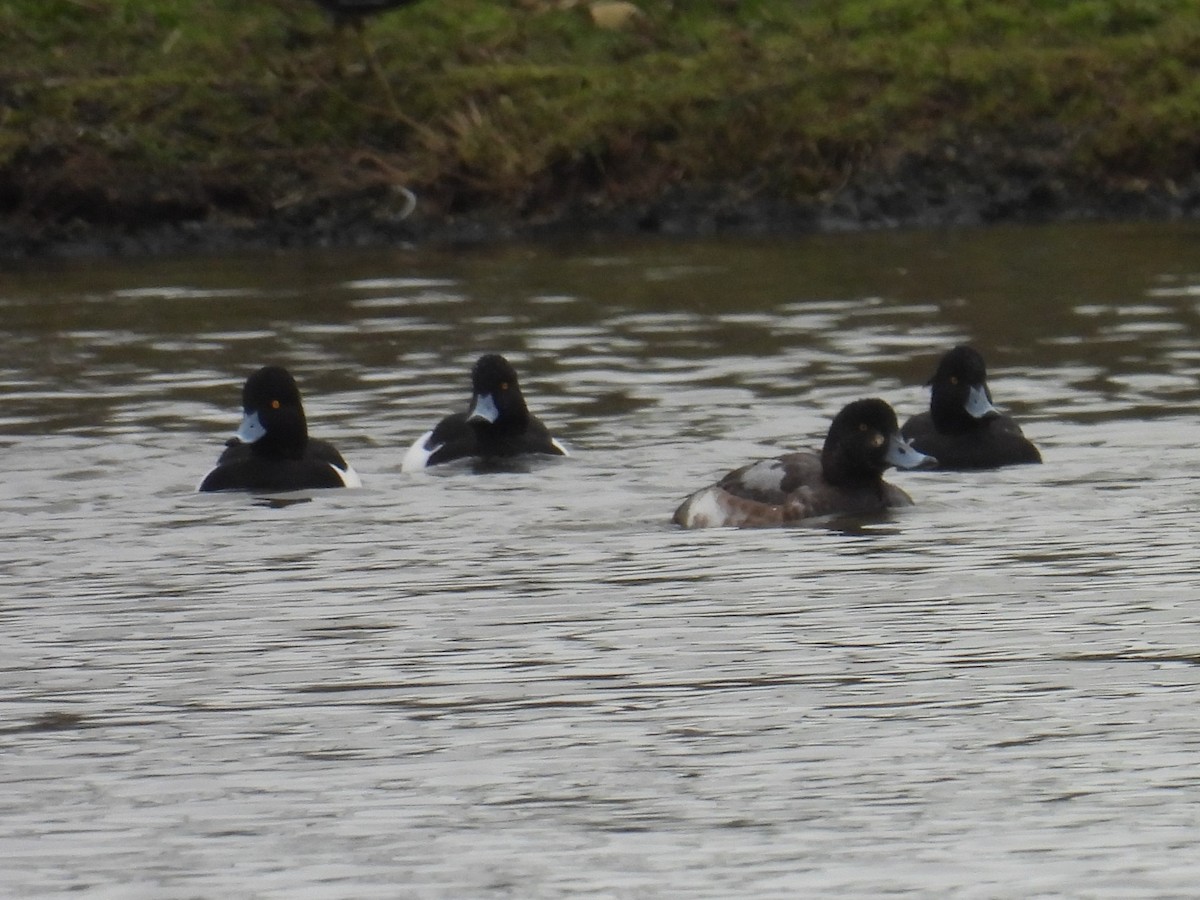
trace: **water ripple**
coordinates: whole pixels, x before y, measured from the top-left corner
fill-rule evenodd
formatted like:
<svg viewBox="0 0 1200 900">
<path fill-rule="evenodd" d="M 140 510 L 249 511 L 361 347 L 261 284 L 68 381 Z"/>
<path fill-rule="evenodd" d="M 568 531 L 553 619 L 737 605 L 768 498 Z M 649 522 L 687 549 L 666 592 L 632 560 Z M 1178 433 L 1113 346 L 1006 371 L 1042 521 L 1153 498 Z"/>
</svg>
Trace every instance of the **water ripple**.
<svg viewBox="0 0 1200 900">
<path fill-rule="evenodd" d="M 0 480 L 0 649 L 5 890 L 28 895 L 334 897 L 745 896 L 1188 896 L 1195 883 L 1200 618 L 1194 607 L 1198 363 L 1193 234 L 1176 228 L 1042 229 L 954 234 L 851 235 L 795 241 L 381 254 L 149 263 L 0 277 L 9 353 L 0 369 L 6 478 Z M 863 395 L 886 396 L 905 417 L 929 402 L 923 385 L 942 348 L 969 339 L 988 353 L 996 402 L 1019 416 L 1046 456 L 1046 465 L 969 474 L 894 473 L 918 505 L 875 520 L 770 531 L 679 532 L 667 520 L 685 493 L 745 460 L 818 444 L 840 404 Z M 272 502 L 191 492 L 236 423 L 244 374 L 268 360 L 292 366 L 303 385 L 312 433 L 336 439 L 367 487 Z M 511 355 L 531 404 L 576 451 L 524 475 L 401 474 L 402 449 L 444 413 L 467 405 L 469 365 L 484 348 Z"/>
</svg>

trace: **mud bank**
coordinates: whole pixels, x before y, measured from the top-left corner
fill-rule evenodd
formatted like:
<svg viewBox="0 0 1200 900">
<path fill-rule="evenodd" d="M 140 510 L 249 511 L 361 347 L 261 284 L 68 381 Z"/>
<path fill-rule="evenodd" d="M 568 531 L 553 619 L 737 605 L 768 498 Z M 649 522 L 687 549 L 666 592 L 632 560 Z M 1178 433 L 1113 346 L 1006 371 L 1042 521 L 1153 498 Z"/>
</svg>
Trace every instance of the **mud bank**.
<svg viewBox="0 0 1200 900">
<path fill-rule="evenodd" d="M 0 185 L 0 196 L 9 196 L 9 214 L 0 219 L 0 260 L 205 253 L 298 248 L 374 247 L 411 244 L 468 244 L 525 239 L 537 240 L 634 235 L 689 236 L 784 235 L 864 229 L 970 227 L 1007 223 L 1125 220 L 1175 220 L 1200 218 L 1200 174 L 1183 183 L 1079 176 L 1038 163 L 1030 153 L 1000 155 L 947 148 L 933 156 L 908 157 L 894 166 L 851 175 L 838 189 L 808 198 L 786 198 L 750 184 L 671 184 L 650 196 L 613 198 L 604 192 L 582 190 L 573 182 L 543 190 L 538 203 L 470 205 L 444 189 L 414 190 L 383 182 L 342 192 L 334 185 L 310 185 L 306 195 L 288 202 L 271 202 L 239 178 L 198 180 L 184 185 L 156 183 L 131 173 L 125 180 L 64 178 L 61 171 L 27 172 L 25 182 Z M 13 197 L 37 202 L 11 203 Z"/>
</svg>

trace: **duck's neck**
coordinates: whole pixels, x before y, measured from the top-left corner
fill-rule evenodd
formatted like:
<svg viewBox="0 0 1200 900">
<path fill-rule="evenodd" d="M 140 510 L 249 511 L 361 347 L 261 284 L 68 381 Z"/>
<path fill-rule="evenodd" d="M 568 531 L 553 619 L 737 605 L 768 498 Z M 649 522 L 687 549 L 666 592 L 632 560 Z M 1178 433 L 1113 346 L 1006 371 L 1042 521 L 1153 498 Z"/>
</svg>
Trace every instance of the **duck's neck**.
<svg viewBox="0 0 1200 900">
<path fill-rule="evenodd" d="M 302 459 L 307 448 L 308 438 L 305 419 L 301 416 L 274 423 L 267 433 L 251 445 L 253 452 L 260 456 L 275 459 Z"/>
<path fill-rule="evenodd" d="M 966 409 L 961 399 L 942 395 L 935 393 L 931 400 L 931 415 L 935 429 L 940 432 L 951 434 L 965 434 L 981 430 L 987 426 L 987 420 L 974 417 Z"/>
<path fill-rule="evenodd" d="M 822 478 L 828 483 L 837 487 L 858 489 L 873 488 L 882 494 L 883 488 L 882 472 L 864 466 L 859 462 L 848 457 L 844 454 L 832 452 L 827 447 L 822 453 Z"/>
</svg>

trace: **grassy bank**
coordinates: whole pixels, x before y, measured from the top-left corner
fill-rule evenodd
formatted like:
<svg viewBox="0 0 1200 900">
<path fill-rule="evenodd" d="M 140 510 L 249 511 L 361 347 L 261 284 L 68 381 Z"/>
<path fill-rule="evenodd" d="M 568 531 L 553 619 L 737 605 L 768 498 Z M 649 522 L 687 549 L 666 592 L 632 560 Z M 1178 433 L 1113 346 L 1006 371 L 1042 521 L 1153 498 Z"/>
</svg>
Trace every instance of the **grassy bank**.
<svg viewBox="0 0 1200 900">
<path fill-rule="evenodd" d="M 886 179 L 905 159 L 949 159 L 975 147 L 982 165 L 1034 166 L 1054 176 L 1096 186 L 1171 188 L 1193 177 L 1200 161 L 1200 3 L 1179 0 L 638 0 L 639 12 L 614 29 L 599 26 L 588 3 L 568 0 L 430 0 L 371 19 L 366 30 L 389 87 L 374 77 L 353 32 L 338 34 L 315 3 L 299 0 L 12 0 L 0 8 L 0 218 L 27 227 L 139 227 L 186 220 L 241 222 L 354 200 L 389 208 L 392 184 L 417 191 L 427 216 L 461 215 L 484 209 L 517 218 L 553 218 L 569 208 L 600 209 L 645 201 L 678 187 L 722 185 L 741 196 L 814 204 L 863 179 Z"/>
</svg>

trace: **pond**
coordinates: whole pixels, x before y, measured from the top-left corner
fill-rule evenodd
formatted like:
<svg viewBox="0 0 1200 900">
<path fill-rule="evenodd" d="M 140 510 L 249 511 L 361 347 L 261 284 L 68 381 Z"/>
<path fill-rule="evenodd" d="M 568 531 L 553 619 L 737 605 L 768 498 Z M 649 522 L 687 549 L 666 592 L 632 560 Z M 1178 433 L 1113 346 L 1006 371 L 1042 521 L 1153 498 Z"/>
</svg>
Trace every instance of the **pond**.
<svg viewBox="0 0 1200 900">
<path fill-rule="evenodd" d="M 782 240 L 601 242 L 32 265 L 0 274 L 5 356 L 0 361 L 0 802 L 3 893 L 12 896 L 336 898 L 469 897 L 1128 896 L 1190 896 L 1200 875 L 1200 608 L 1196 591 L 1200 372 L 1200 226 L 1080 226 L 854 234 Z M 682 497 L 748 460 L 820 444 L 831 417 L 849 400 L 880 395 L 904 418 L 928 406 L 927 381 L 941 352 L 963 341 L 983 351 L 995 400 L 1040 447 L 1046 463 L 976 473 L 890 472 L 917 504 L 879 519 L 782 529 L 680 531 L 669 519 Z M 285 364 L 301 382 L 311 433 L 336 441 L 365 487 L 280 498 L 194 492 L 239 421 L 241 381 L 264 363 Z M 494 350 L 515 362 L 531 407 L 572 451 L 523 473 L 400 472 L 405 448 L 444 413 L 465 408 L 473 359 Z"/>
</svg>

